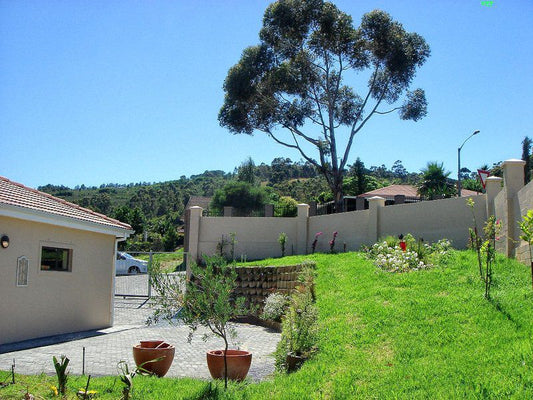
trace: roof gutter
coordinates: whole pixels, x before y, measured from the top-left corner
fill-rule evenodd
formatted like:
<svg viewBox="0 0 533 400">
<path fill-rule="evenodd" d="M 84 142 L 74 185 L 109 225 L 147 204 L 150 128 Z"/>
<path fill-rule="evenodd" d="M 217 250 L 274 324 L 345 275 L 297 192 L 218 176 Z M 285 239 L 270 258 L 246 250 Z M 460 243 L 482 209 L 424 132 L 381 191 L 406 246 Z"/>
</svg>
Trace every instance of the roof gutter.
<svg viewBox="0 0 533 400">
<path fill-rule="evenodd" d="M 0 216 L 2 216 L 51 225 L 109 235 L 113 235 L 117 238 L 124 240 L 134 233 L 134 230 L 123 227 L 96 223 L 91 221 L 87 221 L 36 210 L 5 204 L 0 204 Z"/>
</svg>

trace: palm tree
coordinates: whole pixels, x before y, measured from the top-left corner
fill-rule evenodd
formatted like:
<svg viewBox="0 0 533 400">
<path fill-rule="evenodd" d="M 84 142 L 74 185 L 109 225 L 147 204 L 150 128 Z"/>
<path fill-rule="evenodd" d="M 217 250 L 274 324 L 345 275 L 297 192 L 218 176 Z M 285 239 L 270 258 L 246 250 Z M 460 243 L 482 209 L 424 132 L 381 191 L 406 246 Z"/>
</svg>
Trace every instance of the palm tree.
<svg viewBox="0 0 533 400">
<path fill-rule="evenodd" d="M 422 181 L 418 187 L 418 192 L 420 196 L 432 200 L 438 197 L 450 197 L 456 194 L 456 190 L 454 186 L 447 177 L 451 174 L 444 170 L 443 163 L 433 162 L 428 162 L 426 168 L 422 170 Z"/>
</svg>

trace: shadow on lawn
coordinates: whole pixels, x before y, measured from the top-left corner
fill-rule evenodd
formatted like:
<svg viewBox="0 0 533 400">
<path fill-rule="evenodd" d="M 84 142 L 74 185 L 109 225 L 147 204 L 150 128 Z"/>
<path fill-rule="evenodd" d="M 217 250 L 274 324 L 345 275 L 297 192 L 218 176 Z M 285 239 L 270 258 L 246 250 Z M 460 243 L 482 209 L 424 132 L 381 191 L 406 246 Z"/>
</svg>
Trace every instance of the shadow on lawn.
<svg viewBox="0 0 533 400">
<path fill-rule="evenodd" d="M 490 304 L 492 304 L 497 311 L 501 313 L 504 317 L 515 325 L 516 329 L 520 329 L 522 326 L 519 322 L 514 319 L 513 317 L 504 307 L 499 301 L 493 298 L 491 298 L 488 300 Z"/>
<path fill-rule="evenodd" d="M 212 384 L 210 381 L 198 394 L 193 397 L 189 397 L 185 400 L 216 400 L 220 398 L 219 394 L 219 390 L 217 386 Z"/>
</svg>

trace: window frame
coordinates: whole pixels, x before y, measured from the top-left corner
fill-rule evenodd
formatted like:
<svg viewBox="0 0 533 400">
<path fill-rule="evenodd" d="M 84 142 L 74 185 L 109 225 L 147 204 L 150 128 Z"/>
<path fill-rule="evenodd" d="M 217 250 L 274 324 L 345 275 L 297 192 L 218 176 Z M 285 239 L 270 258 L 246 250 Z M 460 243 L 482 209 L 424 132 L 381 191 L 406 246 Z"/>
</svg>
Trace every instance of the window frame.
<svg viewBox="0 0 533 400">
<path fill-rule="evenodd" d="M 39 248 L 40 249 L 39 254 L 39 271 L 44 273 L 57 272 L 72 272 L 73 262 L 73 256 L 74 250 L 72 245 L 67 244 L 63 243 L 45 242 L 41 242 Z M 46 249 L 67 251 L 67 269 L 49 269 L 43 268 L 43 251 L 46 247 Z"/>
</svg>

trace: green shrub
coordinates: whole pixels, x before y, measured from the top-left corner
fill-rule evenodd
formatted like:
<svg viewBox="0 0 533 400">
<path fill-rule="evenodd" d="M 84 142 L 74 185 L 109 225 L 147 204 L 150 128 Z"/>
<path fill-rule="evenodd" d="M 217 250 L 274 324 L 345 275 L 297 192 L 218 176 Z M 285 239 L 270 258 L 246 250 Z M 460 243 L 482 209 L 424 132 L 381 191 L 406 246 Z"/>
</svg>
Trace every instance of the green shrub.
<svg viewBox="0 0 533 400">
<path fill-rule="evenodd" d="M 404 272 L 425 269 L 432 267 L 439 264 L 444 264 L 448 259 L 451 246 L 450 240 L 442 239 L 433 244 L 424 243 L 422 239 L 416 240 L 412 235 L 408 234 L 404 237 L 407 247 L 405 252 L 399 246 L 399 240 L 390 236 L 375 244 L 371 247 L 365 250 L 368 256 L 373 260 L 375 265 L 384 270 L 391 272 Z"/>
<path fill-rule="evenodd" d="M 280 293 L 274 292 L 269 295 L 265 300 L 263 311 L 260 317 L 265 320 L 271 320 L 279 322 L 281 321 L 281 318 L 285 313 L 289 303 L 289 297 Z"/>
<path fill-rule="evenodd" d="M 246 182 L 240 181 L 230 181 L 223 188 L 216 191 L 211 202 L 211 207 L 216 210 L 221 210 L 226 206 L 231 206 L 242 212 L 247 212 L 255 210 L 261 210 L 266 202 L 267 194 L 263 188 L 254 186 Z"/>
<path fill-rule="evenodd" d="M 286 358 L 289 353 L 290 354 L 307 358 L 316 350 L 316 345 L 318 337 L 318 330 L 317 325 L 318 311 L 312 299 L 311 294 L 307 291 L 295 293 L 291 296 L 289 306 L 286 314 L 282 321 L 282 329 L 281 338 L 275 353 L 275 359 L 276 369 L 280 371 L 287 371 Z"/>
<path fill-rule="evenodd" d="M 274 216 L 279 217 L 297 217 L 297 206 L 298 202 L 291 197 L 287 196 L 281 196 L 275 205 L 274 212 Z"/>
<path fill-rule="evenodd" d="M 315 296 L 314 279 L 315 271 L 311 265 L 302 270 L 299 277 L 301 283 L 290 297 L 287 310 L 282 320 L 282 330 L 280 342 L 278 343 L 275 354 L 275 363 L 277 371 L 287 371 L 287 355 L 293 355 L 306 359 L 310 357 L 312 353 L 316 351 L 318 338 L 318 310 L 315 304 L 316 294 Z"/>
<path fill-rule="evenodd" d="M 282 232 L 279 236 L 278 239 L 278 243 L 279 243 L 281 248 L 282 256 L 283 258 L 285 255 L 285 250 L 287 239 L 288 237 L 286 233 Z"/>
</svg>

